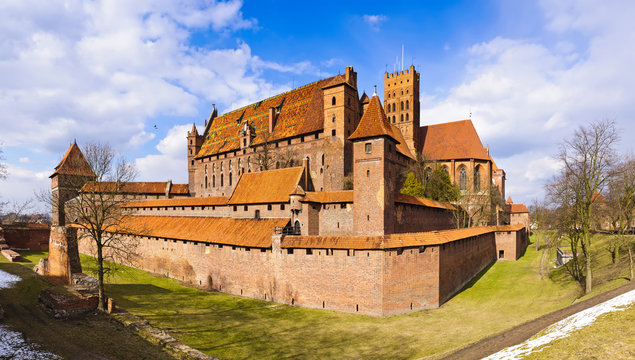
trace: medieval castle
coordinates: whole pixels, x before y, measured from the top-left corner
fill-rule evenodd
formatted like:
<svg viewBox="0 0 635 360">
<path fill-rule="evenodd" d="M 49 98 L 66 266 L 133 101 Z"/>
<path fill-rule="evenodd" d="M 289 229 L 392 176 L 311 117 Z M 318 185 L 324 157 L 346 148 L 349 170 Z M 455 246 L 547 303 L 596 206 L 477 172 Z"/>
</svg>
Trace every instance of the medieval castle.
<svg viewBox="0 0 635 360">
<path fill-rule="evenodd" d="M 480 216 L 474 227 L 457 229 L 455 214 L 460 205 L 400 194 L 402 172 L 420 156 L 439 165 L 460 188 L 468 207 L 488 197 L 493 188 L 505 195 L 505 172 L 497 167 L 470 120 L 420 126 L 419 74 L 412 65 L 409 69 L 384 75 L 384 102 L 376 95 L 357 94 L 357 73 L 349 66 L 344 74 L 324 79 L 220 115 L 214 107 L 200 134 L 195 124 L 187 135 L 188 184 L 136 182 L 124 186 L 127 231 L 126 240 L 136 245 L 139 255 L 130 265 L 214 290 L 302 306 L 378 315 L 387 315 L 440 306 L 489 264 L 500 259 L 517 260 L 527 245 L 527 214 L 509 217 L 510 209 L 527 209 L 509 206 L 494 210 L 495 218 Z M 75 235 L 67 226 L 72 220 L 65 211 L 65 204 L 83 192 L 66 185 L 80 178 L 86 191 L 91 185 L 91 171 L 77 146 L 73 143 L 51 177 L 55 198 L 49 258 L 64 259 Z M 73 264 L 52 267 L 48 270 L 60 277 L 72 276 Z M 90 241 L 79 240 L 79 252 L 90 253 Z"/>
</svg>

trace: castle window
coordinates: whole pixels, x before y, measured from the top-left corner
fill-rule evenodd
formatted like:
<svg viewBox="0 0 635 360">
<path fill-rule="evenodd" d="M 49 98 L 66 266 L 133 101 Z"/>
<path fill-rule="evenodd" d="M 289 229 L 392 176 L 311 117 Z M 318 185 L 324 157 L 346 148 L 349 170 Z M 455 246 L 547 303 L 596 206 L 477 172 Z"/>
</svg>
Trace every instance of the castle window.
<svg viewBox="0 0 635 360">
<path fill-rule="evenodd" d="M 291 145 L 291 139 L 290 139 L 287 141 L 288 145 Z"/>
<path fill-rule="evenodd" d="M 244 147 L 248 146 L 246 144 L 246 139 L 243 139 L 243 147 Z"/>
<path fill-rule="evenodd" d="M 406 113 L 406 121 L 409 121 L 409 115 L 410 114 Z"/>
<path fill-rule="evenodd" d="M 475 170 L 474 171 L 474 190 L 476 191 L 480 191 L 481 179 L 480 174 L 480 166 L 476 166 Z"/>
<path fill-rule="evenodd" d="M 229 176 L 229 186 L 233 185 L 232 184 L 232 174 L 230 171 Z"/>
<path fill-rule="evenodd" d="M 408 92 L 410 91 L 406 90 L 406 94 L 410 93 Z M 408 79 L 408 81 L 409 81 L 409 80 Z"/>
<path fill-rule="evenodd" d="M 191 162 L 192 167 L 193 166 L 195 161 L 193 159 Z"/>
<path fill-rule="evenodd" d="M 280 205 L 280 210 L 285 210 L 285 205 L 283 204 Z"/>
<path fill-rule="evenodd" d="M 300 235 L 301 233 L 301 225 L 298 219 L 294 223 L 294 227 L 293 229 L 294 235 Z"/>
<path fill-rule="evenodd" d="M 301 143 L 305 142 L 304 141 L 304 136 L 302 136 L 301 139 Z"/>
<path fill-rule="evenodd" d="M 192 154 L 192 150 L 190 147 L 189 152 L 190 156 Z"/>
<path fill-rule="evenodd" d="M 207 163 L 204 168 L 204 173 L 207 174 Z"/>
<path fill-rule="evenodd" d="M 341 203 L 340 206 L 341 209 L 346 209 L 346 204 L 345 203 Z"/>
<path fill-rule="evenodd" d="M 275 164 L 276 169 L 279 169 L 280 167 L 280 162 L 278 161 L 276 161 L 276 166 Z"/>
<path fill-rule="evenodd" d="M 237 211 L 237 206 L 233 206 L 233 210 L 234 212 Z"/>
<path fill-rule="evenodd" d="M 460 178 L 459 185 L 461 190 L 466 190 L 467 188 L 467 173 L 465 169 L 465 167 L 461 167 L 460 171 L 459 172 L 459 180 Z"/>
<path fill-rule="evenodd" d="M 317 133 L 316 132 L 315 137 L 316 140 L 319 139 L 319 134 Z"/>
<path fill-rule="evenodd" d="M 332 116 L 332 122 L 335 122 L 336 118 L 336 116 L 334 113 Z"/>
<path fill-rule="evenodd" d="M 223 187 L 224 185 L 224 176 L 221 172 L 220 179 L 220 186 Z"/>
<path fill-rule="evenodd" d="M 325 164 L 325 154 L 322 154 L 321 159 L 321 163 L 323 167 Z"/>
<path fill-rule="evenodd" d="M 267 210 L 270 211 L 272 210 L 272 205 L 270 204 L 267 205 Z"/>
<path fill-rule="evenodd" d="M 394 124 L 396 122 L 396 118 L 393 114 L 392 121 Z"/>
<path fill-rule="evenodd" d="M 332 136 L 336 136 L 336 131 L 334 128 L 332 131 Z"/>
<path fill-rule="evenodd" d="M 205 189 L 209 188 L 208 187 L 208 179 L 206 175 L 205 178 L 205 182 L 204 180 L 205 184 Z"/>
<path fill-rule="evenodd" d="M 365 146 L 365 153 L 370 154 L 372 151 L 372 143 L 366 143 Z"/>
<path fill-rule="evenodd" d="M 402 111 L 403 109 L 404 111 L 404 105 L 403 100 L 400 105 Z"/>
<path fill-rule="evenodd" d="M 367 170 L 366 174 L 368 178 L 370 175 L 370 170 Z"/>
<path fill-rule="evenodd" d="M 396 110 L 396 103 L 393 103 L 392 106 L 392 111 L 395 112 Z"/>
<path fill-rule="evenodd" d="M 404 93 L 402 89 L 401 91 L 401 95 L 404 95 Z"/>
<path fill-rule="evenodd" d="M 332 98 L 332 105 L 336 105 L 336 99 L 334 95 Z"/>
<path fill-rule="evenodd" d="M 409 102 L 407 99 L 405 105 L 406 103 L 406 110 L 410 109 L 409 108 Z"/>
<path fill-rule="evenodd" d="M 403 122 L 404 120 L 404 116 L 405 115 L 401 114 L 400 121 Z"/>
<path fill-rule="evenodd" d="M 191 141 L 190 139 L 189 144 L 192 145 L 192 140 Z"/>
<path fill-rule="evenodd" d="M 246 204 L 244 207 L 244 211 L 248 211 L 248 207 Z"/>
<path fill-rule="evenodd" d="M 389 103 L 386 107 L 387 111 L 387 113 L 390 113 L 390 105 Z"/>
</svg>

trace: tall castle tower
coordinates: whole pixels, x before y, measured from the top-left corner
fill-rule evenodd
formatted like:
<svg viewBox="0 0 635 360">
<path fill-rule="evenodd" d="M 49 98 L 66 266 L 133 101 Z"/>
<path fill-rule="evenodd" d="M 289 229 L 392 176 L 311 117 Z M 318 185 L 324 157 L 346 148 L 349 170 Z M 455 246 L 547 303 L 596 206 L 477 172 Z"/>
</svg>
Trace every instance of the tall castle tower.
<svg viewBox="0 0 635 360">
<path fill-rule="evenodd" d="M 410 150 L 413 154 L 417 154 L 419 148 L 420 106 L 419 95 L 420 75 L 415 69 L 414 64 L 408 69 L 392 73 L 385 73 L 384 78 L 384 107 L 387 118 L 393 124 L 400 130 Z"/>
<path fill-rule="evenodd" d="M 198 134 L 195 124 L 193 124 L 192 130 L 188 132 L 187 136 L 188 146 L 188 180 L 189 189 L 191 196 L 195 196 L 199 189 L 196 188 L 196 171 L 195 158 L 201 147 L 203 142 L 203 136 Z"/>
</svg>

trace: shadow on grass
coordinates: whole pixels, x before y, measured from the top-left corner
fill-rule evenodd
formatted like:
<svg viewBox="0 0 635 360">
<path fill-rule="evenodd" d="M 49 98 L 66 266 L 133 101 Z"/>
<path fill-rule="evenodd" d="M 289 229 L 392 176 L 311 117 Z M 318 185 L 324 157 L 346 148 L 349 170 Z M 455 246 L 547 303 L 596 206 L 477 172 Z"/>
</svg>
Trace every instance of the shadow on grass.
<svg viewBox="0 0 635 360">
<path fill-rule="evenodd" d="M 489 270 L 491 268 L 496 264 L 496 261 L 494 261 L 489 264 L 475 276 L 469 281 L 458 291 L 451 296 L 442 303 L 446 303 L 461 293 L 469 289 L 475 285 Z"/>
<path fill-rule="evenodd" d="M 172 293 L 172 291 L 155 285 L 149 284 L 108 284 L 107 286 L 109 290 L 121 295 L 164 295 Z"/>
</svg>

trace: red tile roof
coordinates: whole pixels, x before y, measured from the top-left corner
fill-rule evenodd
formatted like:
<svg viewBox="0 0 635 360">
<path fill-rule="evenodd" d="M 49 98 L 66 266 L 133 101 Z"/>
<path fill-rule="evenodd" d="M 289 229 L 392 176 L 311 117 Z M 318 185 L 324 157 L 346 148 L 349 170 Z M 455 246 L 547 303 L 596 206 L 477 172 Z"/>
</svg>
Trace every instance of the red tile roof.
<svg viewBox="0 0 635 360">
<path fill-rule="evenodd" d="M 417 197 L 399 193 L 395 194 L 395 202 L 399 203 L 403 203 L 421 206 L 437 208 L 449 210 L 457 210 L 452 204 L 445 202 L 441 202 L 425 198 Z"/>
<path fill-rule="evenodd" d="M 352 203 L 354 200 L 354 194 L 353 190 L 344 190 L 346 191 L 313 192 L 307 192 L 304 200 L 305 202 L 324 203 Z"/>
<path fill-rule="evenodd" d="M 284 227 L 289 223 L 289 219 L 238 219 L 222 217 L 188 217 L 166 216 L 128 216 L 123 219 L 121 226 L 122 232 L 144 236 L 222 244 L 250 247 L 257 247 L 266 248 L 271 247 L 271 237 L 274 231 L 274 227 Z"/>
<path fill-rule="evenodd" d="M 509 204 L 510 206 L 510 213 L 529 213 L 529 211 L 527 207 L 523 204 Z"/>
<path fill-rule="evenodd" d="M 76 143 L 73 143 L 67 150 L 59 164 L 55 167 L 55 171 L 50 176 L 51 178 L 56 175 L 60 174 L 84 176 L 91 177 L 95 177 L 95 175 L 80 149 Z"/>
<path fill-rule="evenodd" d="M 369 103 L 370 101 L 370 99 L 366 93 L 364 92 L 360 98 L 360 103 L 365 104 Z"/>
<path fill-rule="evenodd" d="M 416 158 L 412 153 L 409 148 L 401 132 L 395 125 L 391 124 L 391 128 L 393 135 L 394 133 L 395 139 L 399 142 L 396 146 L 397 151 L 405 156 L 410 158 L 412 159 L 416 159 Z"/>
<path fill-rule="evenodd" d="M 334 77 L 321 80 L 232 111 L 214 118 L 204 136 L 205 138 L 200 150 L 196 157 L 200 158 L 216 154 L 240 149 L 240 134 L 244 122 L 248 122 L 249 126 L 255 131 L 255 137 L 251 140 L 252 145 L 264 144 L 269 124 L 269 108 L 278 108 L 280 113 L 276 115 L 276 124 L 273 131 L 269 137 L 268 142 L 323 130 L 324 125 L 323 102 L 323 87 L 342 81 L 343 76 L 339 75 Z"/>
<path fill-rule="evenodd" d="M 227 197 L 221 196 L 216 197 L 189 197 L 169 199 L 134 201 L 128 202 L 123 205 L 123 207 L 131 208 L 138 207 L 165 207 L 188 206 L 222 206 L 227 204 Z"/>
<path fill-rule="evenodd" d="M 416 233 L 393 234 L 381 236 L 286 236 L 281 243 L 281 248 L 315 248 L 338 249 L 389 249 L 393 248 L 438 245 L 456 241 L 462 239 L 499 231 L 517 231 L 523 228 L 522 224 L 511 226 L 492 226 Z"/>
<path fill-rule="evenodd" d="M 459 121 L 425 126 L 420 127 L 420 142 L 422 145 L 422 153 L 428 160 L 468 159 L 474 159 L 489 160 L 490 157 L 486 148 L 484 148 L 474 127 L 471 120 L 463 120 Z"/>
<path fill-rule="evenodd" d="M 367 108 L 354 132 L 350 135 L 348 139 L 351 140 L 373 137 L 386 136 L 398 142 L 394 133 L 393 133 L 391 125 L 387 119 L 382 107 L 381 103 L 377 95 L 373 95 Z"/>
<path fill-rule="evenodd" d="M 127 182 L 122 184 L 121 188 L 116 191 L 125 194 L 151 194 L 156 195 L 161 194 L 165 194 L 168 182 Z M 101 182 L 99 183 L 91 181 L 86 183 L 81 190 L 83 192 L 113 192 L 116 188 L 115 182 Z M 186 184 L 172 184 L 169 195 L 182 195 L 184 196 L 189 194 L 188 185 Z"/>
<path fill-rule="evenodd" d="M 289 202 L 289 197 L 301 180 L 304 171 L 304 167 L 292 167 L 290 168 L 278 169 L 252 173 L 244 173 L 240 178 L 233 193 L 227 203 L 231 205 L 246 204 L 277 203 L 284 203 Z"/>
</svg>

